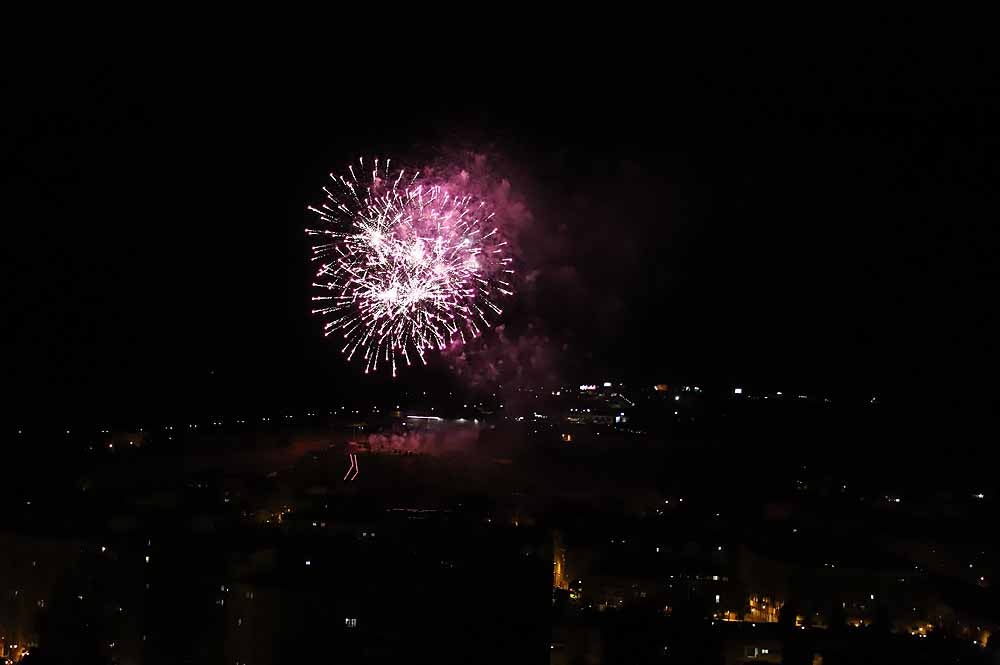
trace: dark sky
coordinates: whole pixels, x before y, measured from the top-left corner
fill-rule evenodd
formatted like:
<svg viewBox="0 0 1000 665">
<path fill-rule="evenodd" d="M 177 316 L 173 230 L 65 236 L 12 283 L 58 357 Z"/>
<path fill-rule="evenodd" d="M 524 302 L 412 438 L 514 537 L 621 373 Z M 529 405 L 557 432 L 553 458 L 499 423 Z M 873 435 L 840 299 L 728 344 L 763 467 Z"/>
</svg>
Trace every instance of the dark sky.
<svg viewBox="0 0 1000 665">
<path fill-rule="evenodd" d="M 13 420 L 48 410 L 105 417 L 251 404 L 290 406 L 381 383 L 343 362 L 308 315 L 305 211 L 326 176 L 360 154 L 408 156 L 472 147 L 496 155 L 535 216 L 523 256 L 542 263 L 541 280 L 513 310 L 510 331 L 541 331 L 559 353 L 558 366 L 568 381 L 599 374 L 643 381 L 675 378 L 904 398 L 950 389 L 942 409 L 987 408 L 995 401 L 997 261 L 998 100 L 995 74 L 929 58 L 865 56 L 776 68 L 769 63 L 690 62 L 605 63 L 601 71 L 509 61 L 472 74 L 435 78 L 419 72 L 304 70 L 298 62 L 243 65 L 217 55 L 152 62 L 130 60 L 23 70 L 9 87 L 3 111 L 3 380 Z M 448 380 L 441 366 L 403 378 L 406 385 Z"/>
</svg>

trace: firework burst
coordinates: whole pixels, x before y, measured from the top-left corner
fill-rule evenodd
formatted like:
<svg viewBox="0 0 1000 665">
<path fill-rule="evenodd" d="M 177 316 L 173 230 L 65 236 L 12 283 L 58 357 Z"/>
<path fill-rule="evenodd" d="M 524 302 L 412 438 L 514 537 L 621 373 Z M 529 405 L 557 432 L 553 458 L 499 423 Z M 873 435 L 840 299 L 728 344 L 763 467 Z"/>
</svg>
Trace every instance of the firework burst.
<svg viewBox="0 0 1000 665">
<path fill-rule="evenodd" d="M 502 311 L 496 301 L 512 294 L 512 259 L 505 255 L 506 244 L 494 223 L 494 214 L 487 204 L 448 185 L 422 182 L 419 172 L 391 171 L 389 160 L 366 164 L 362 157 L 345 175 L 330 174 L 332 186 L 324 187 L 325 202 L 307 208 L 321 219 L 322 227 L 305 231 L 316 238 L 311 259 L 317 264 L 313 313 L 324 318 L 324 334 L 343 336 L 343 351 L 349 361 L 359 354 L 363 359 L 366 373 L 387 365 L 396 376 L 398 358 L 410 366 L 412 354 L 426 364 L 425 353 L 479 336 Z"/>
</svg>

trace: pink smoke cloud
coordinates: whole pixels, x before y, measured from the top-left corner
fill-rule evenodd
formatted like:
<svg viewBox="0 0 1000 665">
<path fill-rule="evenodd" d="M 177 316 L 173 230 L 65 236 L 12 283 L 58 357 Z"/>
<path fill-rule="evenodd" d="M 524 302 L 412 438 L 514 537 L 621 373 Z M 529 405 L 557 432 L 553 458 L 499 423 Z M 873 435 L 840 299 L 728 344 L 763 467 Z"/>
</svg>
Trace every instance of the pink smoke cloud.
<svg viewBox="0 0 1000 665">
<path fill-rule="evenodd" d="M 422 430 L 400 433 L 379 434 L 375 433 L 368 435 L 367 442 L 372 451 L 436 455 L 461 451 L 468 451 L 478 439 L 479 433 L 478 427 L 471 425 L 464 427 L 449 426 L 446 431 Z"/>
</svg>

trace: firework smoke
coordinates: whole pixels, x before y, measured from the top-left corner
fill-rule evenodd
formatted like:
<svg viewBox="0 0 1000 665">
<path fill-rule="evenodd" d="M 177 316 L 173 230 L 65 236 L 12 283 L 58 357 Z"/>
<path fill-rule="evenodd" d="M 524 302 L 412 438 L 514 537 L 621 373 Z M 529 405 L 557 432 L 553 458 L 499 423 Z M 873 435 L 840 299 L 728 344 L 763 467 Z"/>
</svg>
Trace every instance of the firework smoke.
<svg viewBox="0 0 1000 665">
<path fill-rule="evenodd" d="M 403 170 L 391 171 L 390 161 L 365 163 L 363 158 L 344 175 L 329 174 L 333 185 L 324 188 L 326 199 L 321 205 L 308 207 L 322 221 L 322 228 L 305 230 L 319 239 L 312 249 L 312 259 L 317 265 L 313 314 L 324 317 L 324 335 L 339 334 L 344 340 L 342 351 L 350 360 L 360 353 L 366 372 L 378 370 L 380 362 L 396 375 L 398 359 L 410 366 L 413 354 L 426 364 L 425 352 L 465 343 L 490 327 L 502 313 L 498 300 L 512 294 L 513 260 L 506 254 L 507 244 L 494 221 L 495 213 L 486 202 L 462 186 L 468 177 L 437 182 Z"/>
</svg>

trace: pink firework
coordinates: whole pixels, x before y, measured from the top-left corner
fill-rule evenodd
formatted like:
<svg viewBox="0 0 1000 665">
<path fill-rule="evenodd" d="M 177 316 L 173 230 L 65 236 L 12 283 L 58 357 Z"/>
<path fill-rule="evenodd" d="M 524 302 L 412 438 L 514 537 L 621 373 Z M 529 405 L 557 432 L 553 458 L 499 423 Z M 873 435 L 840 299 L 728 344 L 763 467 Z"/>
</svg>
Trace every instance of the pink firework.
<svg viewBox="0 0 1000 665">
<path fill-rule="evenodd" d="M 396 374 L 397 356 L 410 365 L 412 352 L 425 363 L 425 352 L 478 336 L 502 311 L 496 300 L 512 294 L 510 261 L 488 205 L 446 184 L 423 183 L 419 173 L 391 172 L 388 160 L 381 166 L 378 159 L 366 167 L 362 157 L 357 168 L 350 166 L 348 176 L 329 174 L 334 186 L 323 188 L 327 199 L 318 207 L 308 207 L 323 221 L 323 228 L 306 229 L 307 234 L 321 237 L 312 249 L 312 259 L 317 265 L 313 314 L 324 317 L 324 335 L 339 334 L 345 339 L 342 350 L 350 360 L 360 353 L 367 372 L 377 370 L 380 362 Z"/>
</svg>

